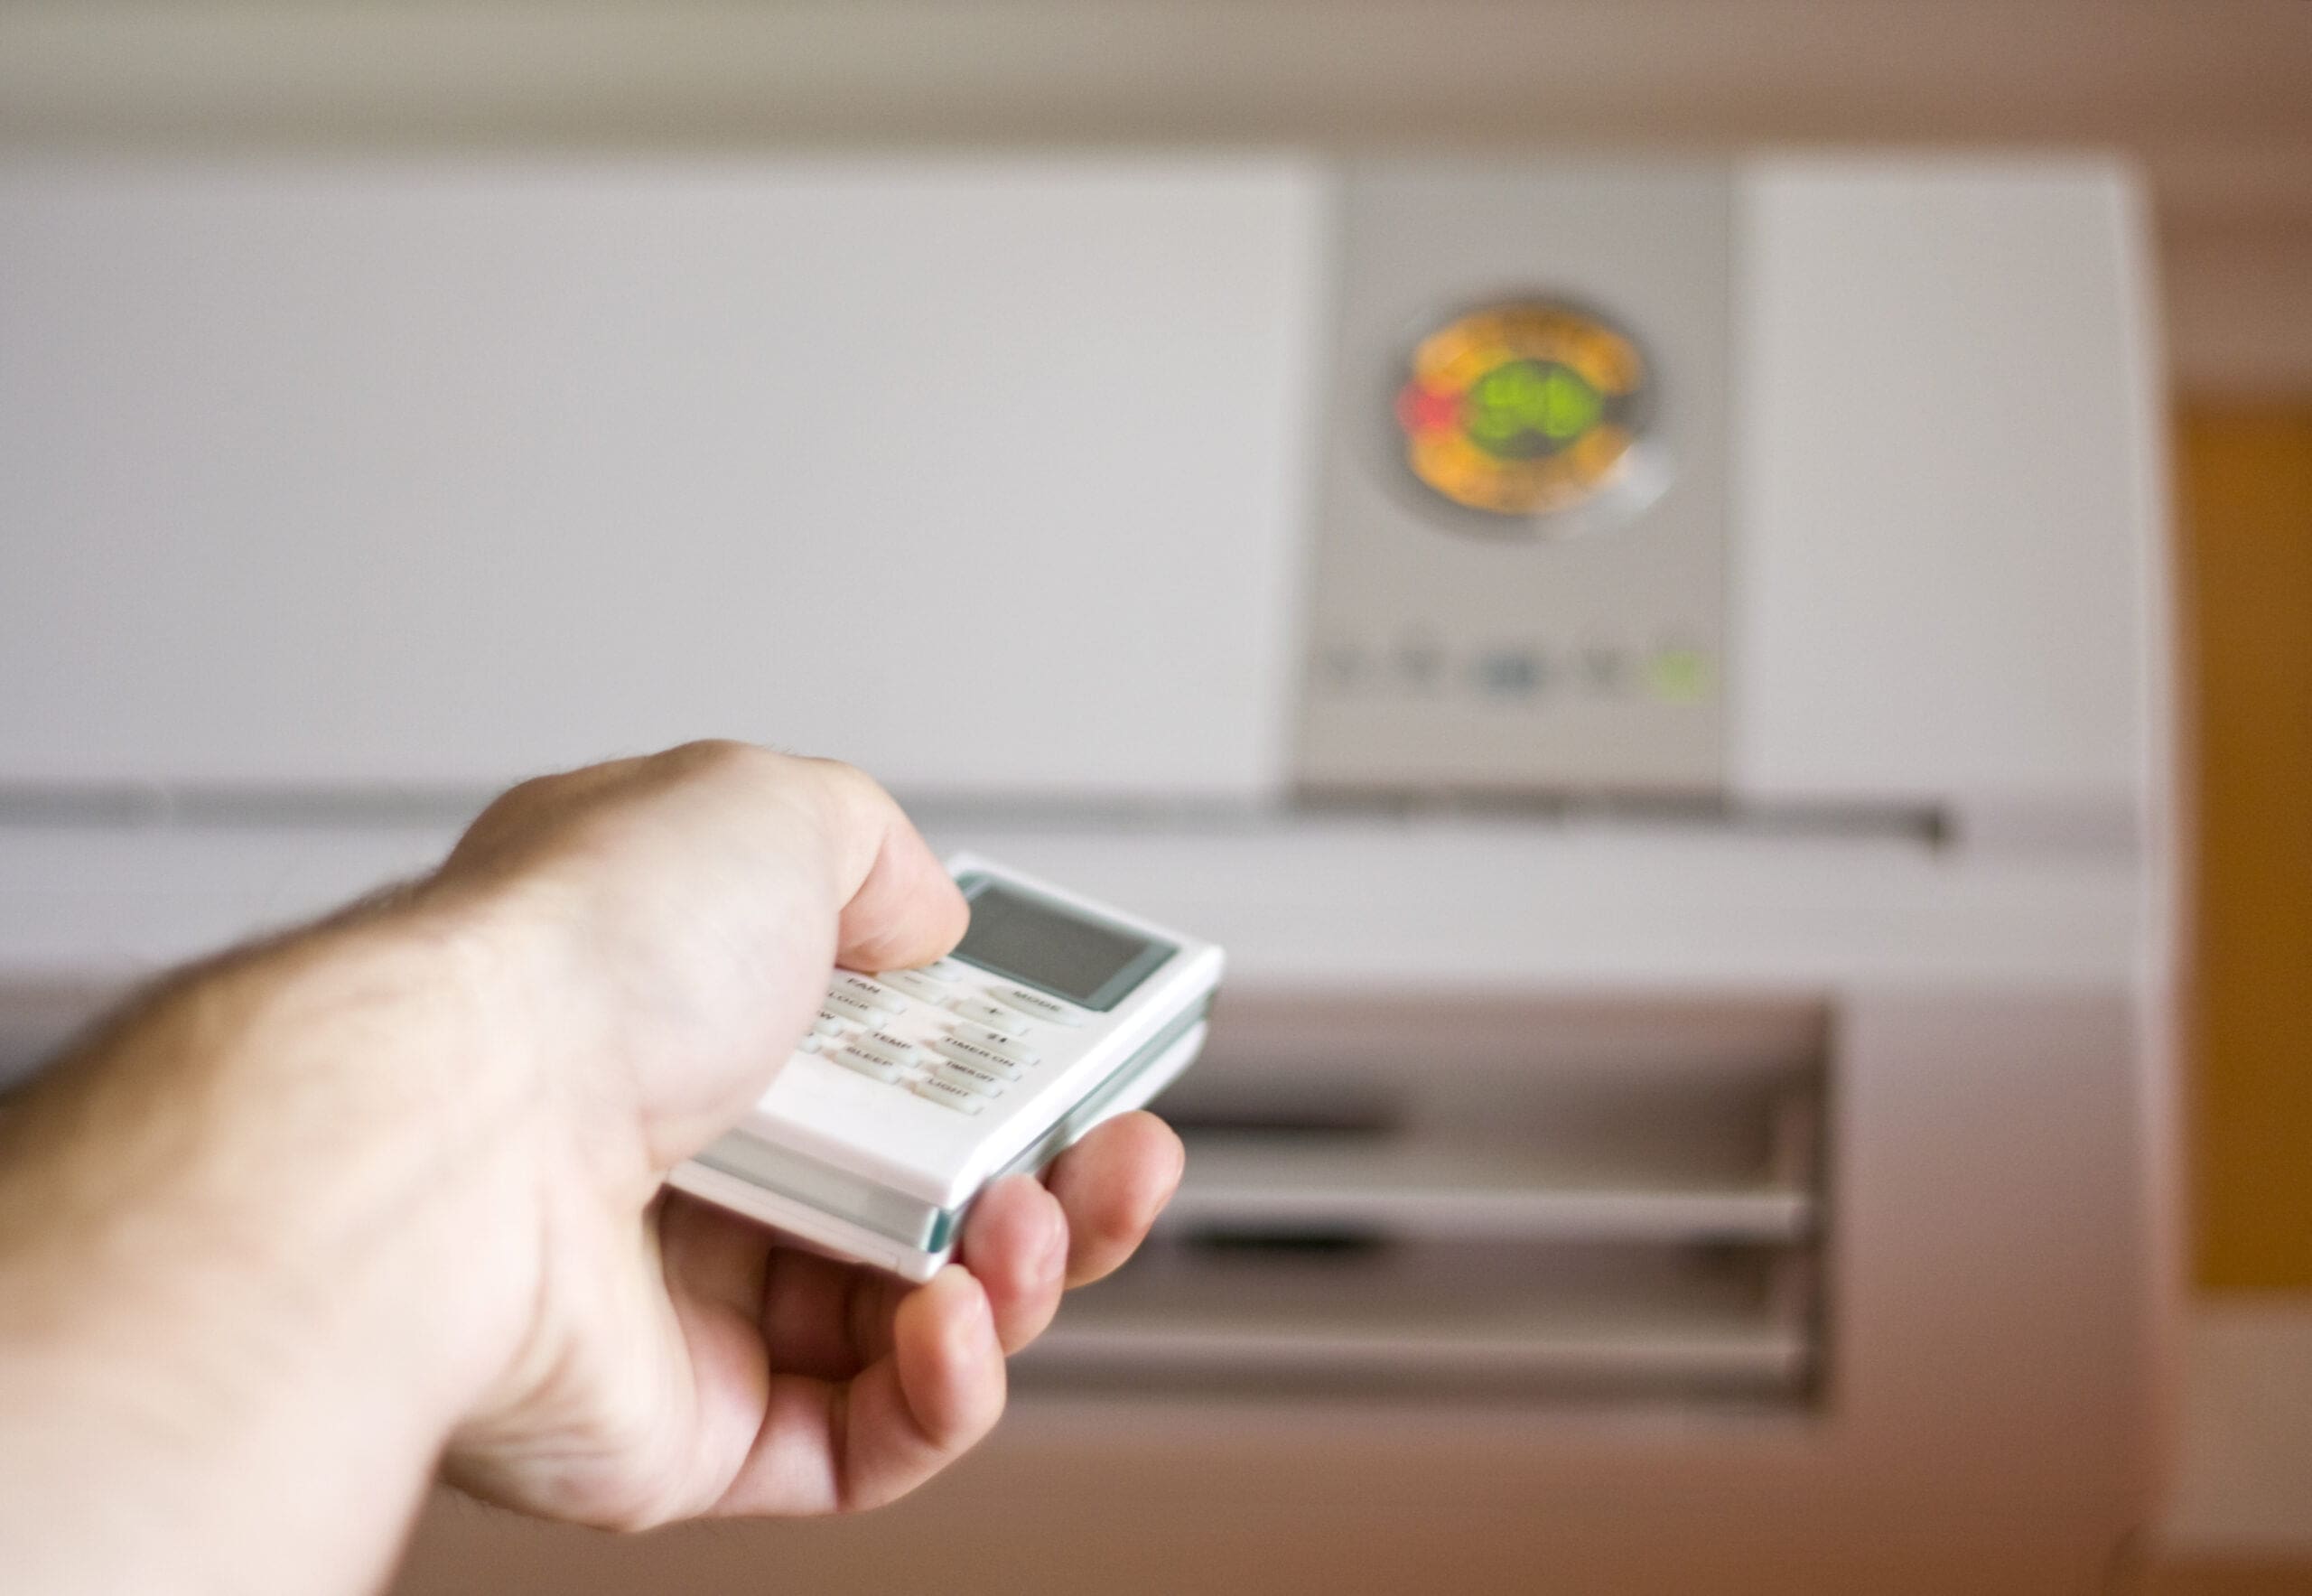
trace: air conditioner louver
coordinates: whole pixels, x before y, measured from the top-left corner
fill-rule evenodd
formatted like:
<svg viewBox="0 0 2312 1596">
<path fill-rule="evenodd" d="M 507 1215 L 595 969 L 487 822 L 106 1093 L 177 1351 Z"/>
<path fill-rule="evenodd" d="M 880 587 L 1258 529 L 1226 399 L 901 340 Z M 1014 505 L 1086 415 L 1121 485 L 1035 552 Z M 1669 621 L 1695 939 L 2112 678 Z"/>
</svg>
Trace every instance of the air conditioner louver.
<svg viewBox="0 0 2312 1596">
<path fill-rule="evenodd" d="M 1191 1149 L 1184 1186 L 1141 1258 L 1077 1299 L 1022 1364 L 1027 1386 L 1219 1388 L 1353 1395 L 1453 1389 L 1598 1399 L 1738 1397 L 1787 1402 L 1805 1399 L 1822 1372 L 1818 1253 L 1825 1226 L 1821 1157 L 1823 1015 L 1814 1005 L 1507 1003 L 1367 1027 L 1356 1045 L 1305 999 L 1299 1027 L 1288 1004 L 1254 1002 L 1222 1017 L 1211 1055 L 1166 1104 Z"/>
</svg>

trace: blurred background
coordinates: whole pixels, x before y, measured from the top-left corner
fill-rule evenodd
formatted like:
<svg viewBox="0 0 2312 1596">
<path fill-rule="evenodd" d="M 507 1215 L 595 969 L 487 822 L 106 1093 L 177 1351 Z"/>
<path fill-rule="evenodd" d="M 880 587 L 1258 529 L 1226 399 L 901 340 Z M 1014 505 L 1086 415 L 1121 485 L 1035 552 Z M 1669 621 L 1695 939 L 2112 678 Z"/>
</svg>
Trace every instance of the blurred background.
<svg viewBox="0 0 2312 1596">
<path fill-rule="evenodd" d="M 1145 1261 L 1069 1307 L 988 1453 L 909 1505 L 847 1525 L 725 1526 L 617 1542 L 435 1505 L 397 1591 L 2312 1591 L 2312 8 L 2296 1 L 1524 4 L 866 4 L 8 5 L 0 22 L 0 1078 L 143 971 L 424 865 L 493 787 L 529 770 L 712 733 L 811 747 L 883 775 L 933 832 L 1229 944 L 1233 978 L 1208 1056 L 1169 1103 L 1197 1150 L 1179 1211 Z"/>
</svg>

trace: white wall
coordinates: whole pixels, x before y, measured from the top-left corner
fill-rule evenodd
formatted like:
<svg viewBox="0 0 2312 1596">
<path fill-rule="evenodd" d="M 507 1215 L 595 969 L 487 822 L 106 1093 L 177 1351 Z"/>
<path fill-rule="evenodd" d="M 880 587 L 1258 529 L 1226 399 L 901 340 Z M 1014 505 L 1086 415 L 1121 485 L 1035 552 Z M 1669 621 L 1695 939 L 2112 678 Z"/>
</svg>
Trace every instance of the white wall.
<svg viewBox="0 0 2312 1596">
<path fill-rule="evenodd" d="M 2298 0 L 2209 0 L 2112 6 L 2107 0 L 1917 0 L 1897 7 L 1830 0 L 1586 0 L 1577 5 L 1271 0 L 1021 0 L 965 5 L 926 0 L 686 8 L 492 3 L 466 7 L 105 5 L 37 0 L 0 13 L 0 142 L 437 144 L 755 147 L 778 144 L 1294 143 L 1330 148 L 1865 143 L 2110 146 L 2149 169 L 2167 248 L 2175 366 L 2191 389 L 2242 392 L 2312 388 L 2312 12 Z"/>
</svg>

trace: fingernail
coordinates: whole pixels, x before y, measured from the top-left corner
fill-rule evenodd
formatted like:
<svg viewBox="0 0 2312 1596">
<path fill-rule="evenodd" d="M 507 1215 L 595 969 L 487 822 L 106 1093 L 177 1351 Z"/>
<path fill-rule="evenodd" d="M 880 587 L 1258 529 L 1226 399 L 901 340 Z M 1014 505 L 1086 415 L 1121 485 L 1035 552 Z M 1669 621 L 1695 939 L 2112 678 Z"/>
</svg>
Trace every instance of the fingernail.
<svg viewBox="0 0 2312 1596">
<path fill-rule="evenodd" d="M 1064 1265 L 1068 1247 L 1069 1235 L 1065 1215 L 1056 1202 L 1047 1203 L 1045 1224 L 1046 1235 L 1039 1255 L 1039 1264 L 1041 1273 L 1054 1273 Z"/>
<path fill-rule="evenodd" d="M 960 1265 L 949 1265 L 941 1271 L 941 1278 L 954 1281 L 942 1289 L 962 1293 L 965 1300 L 952 1330 L 957 1351 L 974 1356 L 993 1346 L 995 1338 L 991 1305 L 975 1278 Z"/>
</svg>

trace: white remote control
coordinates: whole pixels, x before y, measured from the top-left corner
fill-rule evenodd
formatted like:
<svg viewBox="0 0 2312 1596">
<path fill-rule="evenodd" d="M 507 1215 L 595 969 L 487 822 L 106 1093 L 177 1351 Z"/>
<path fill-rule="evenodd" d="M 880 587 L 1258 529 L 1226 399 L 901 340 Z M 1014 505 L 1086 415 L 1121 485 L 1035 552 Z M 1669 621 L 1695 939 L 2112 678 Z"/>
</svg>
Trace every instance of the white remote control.
<svg viewBox="0 0 2312 1596">
<path fill-rule="evenodd" d="M 1037 1170 L 1102 1120 L 1143 1105 L 1197 1057 L 1224 963 L 1222 950 L 966 854 L 947 862 L 973 911 L 967 934 L 950 957 L 918 969 L 862 974 L 834 970 L 823 1010 L 795 1054 L 741 1123 L 671 1174 L 674 1187 L 773 1225 L 823 1252 L 926 1281 L 953 1255 L 965 1208 L 986 1183 L 1008 1172 Z"/>
</svg>

